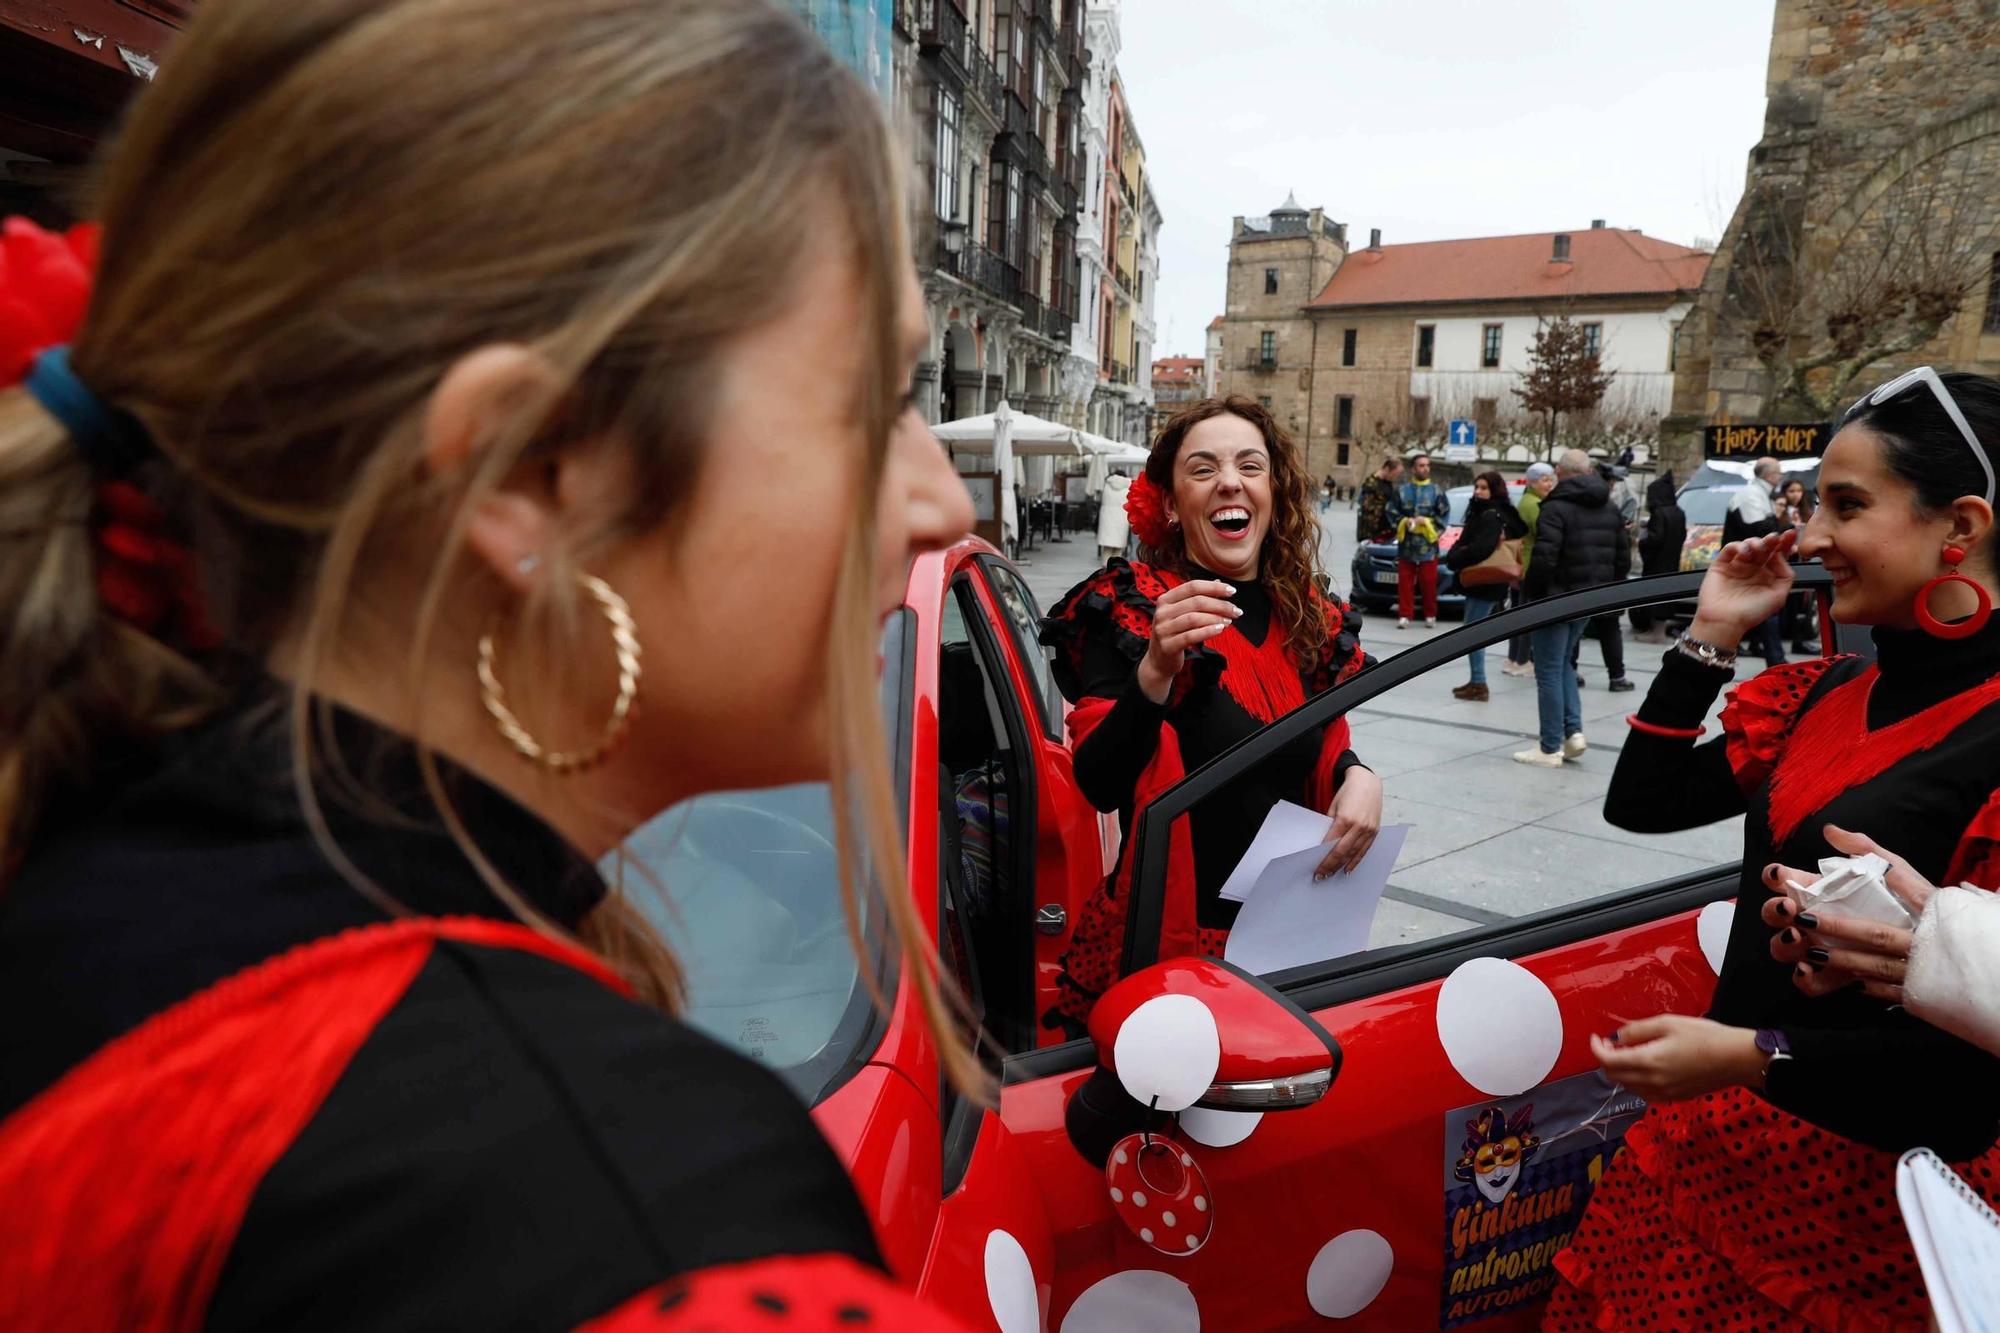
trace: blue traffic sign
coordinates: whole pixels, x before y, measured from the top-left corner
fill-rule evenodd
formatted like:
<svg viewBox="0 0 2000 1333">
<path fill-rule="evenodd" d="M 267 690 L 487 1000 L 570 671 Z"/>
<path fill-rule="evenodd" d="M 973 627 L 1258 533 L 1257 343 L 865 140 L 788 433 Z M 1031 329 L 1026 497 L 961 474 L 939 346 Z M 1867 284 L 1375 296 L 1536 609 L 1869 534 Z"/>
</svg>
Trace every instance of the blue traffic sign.
<svg viewBox="0 0 2000 1333">
<path fill-rule="evenodd" d="M 1473 421 L 1462 419 L 1452 419 L 1449 424 L 1448 443 L 1456 445 L 1477 445 L 1477 426 Z"/>
</svg>

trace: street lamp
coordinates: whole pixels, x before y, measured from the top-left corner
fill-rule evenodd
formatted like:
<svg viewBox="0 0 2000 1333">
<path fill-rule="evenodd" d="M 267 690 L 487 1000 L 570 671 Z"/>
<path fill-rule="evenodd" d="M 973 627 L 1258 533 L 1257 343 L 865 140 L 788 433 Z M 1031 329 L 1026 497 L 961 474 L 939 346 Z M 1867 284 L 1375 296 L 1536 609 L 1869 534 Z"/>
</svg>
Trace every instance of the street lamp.
<svg viewBox="0 0 2000 1333">
<path fill-rule="evenodd" d="M 941 234 L 945 253 L 954 260 L 963 253 L 967 228 L 965 223 L 956 219 L 943 221 L 941 225 Z"/>
</svg>

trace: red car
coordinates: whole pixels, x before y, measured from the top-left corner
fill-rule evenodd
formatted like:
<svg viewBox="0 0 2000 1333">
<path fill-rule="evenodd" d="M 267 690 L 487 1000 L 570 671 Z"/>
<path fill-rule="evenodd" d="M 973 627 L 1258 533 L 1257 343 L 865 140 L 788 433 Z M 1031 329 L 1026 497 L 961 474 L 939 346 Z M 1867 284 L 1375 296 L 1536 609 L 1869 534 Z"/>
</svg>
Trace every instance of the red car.
<svg viewBox="0 0 2000 1333">
<path fill-rule="evenodd" d="M 1004 1087 L 995 1110 L 951 1096 L 879 930 L 869 930 L 894 1000 L 886 1021 L 872 1010 L 841 924 L 825 791 L 816 787 L 699 799 L 651 825 L 639 849 L 674 897 L 673 933 L 691 967 L 692 1021 L 783 1070 L 849 1164 L 896 1274 L 975 1326 L 1003 1331 L 1288 1329 L 1343 1316 L 1360 1329 L 1529 1328 L 1554 1277 L 1550 1265 L 1640 1105 L 1596 1075 L 1586 1039 L 1636 1016 L 1706 1007 L 1737 873 L 1728 830 L 1649 854 L 1631 834 L 1598 864 L 1572 850 L 1604 788 L 1590 773 L 1506 774 L 1483 815 L 1454 787 L 1450 821 L 1420 819 L 1376 921 L 1395 941 L 1261 979 L 1215 962 L 1155 961 L 1144 923 L 1158 918 L 1168 822 L 1306 726 L 1343 713 L 1388 786 L 1391 823 L 1408 817 L 1398 765 L 1420 759 L 1429 719 L 1382 711 L 1373 701 L 1441 669 L 1461 673 L 1463 652 L 1535 625 L 1693 595 L 1696 576 L 1670 575 L 1539 602 L 1428 642 L 1327 693 L 1180 784 L 1141 816 L 1126 980 L 1100 1003 L 1089 1040 L 1059 1041 L 1041 1024 L 1070 925 L 1116 849 L 1116 830 L 1078 794 L 1064 742 L 1065 707 L 1035 640 L 1040 608 L 1019 575 L 991 546 L 970 540 L 916 563 L 905 608 L 886 631 L 884 693 L 907 812 L 908 878 L 949 962 L 985 1017 L 985 1054 Z M 1194 997 L 1214 1019 L 1213 1050 L 1189 1057 L 1209 1085 L 1176 1124 L 1131 1100 L 1146 1076 L 1122 1038 L 1159 997 Z M 1548 874 L 1513 872 L 1530 897 L 1481 908 L 1479 882 L 1423 877 L 1455 856 L 1413 841 L 1525 817 L 1541 803 L 1551 812 L 1524 826 L 1555 864 Z M 1167 1201 L 1118 1188 L 1116 1134 L 1136 1128 L 1178 1160 Z M 1447 716 L 1438 724 L 1462 738 L 1482 728 Z"/>
</svg>

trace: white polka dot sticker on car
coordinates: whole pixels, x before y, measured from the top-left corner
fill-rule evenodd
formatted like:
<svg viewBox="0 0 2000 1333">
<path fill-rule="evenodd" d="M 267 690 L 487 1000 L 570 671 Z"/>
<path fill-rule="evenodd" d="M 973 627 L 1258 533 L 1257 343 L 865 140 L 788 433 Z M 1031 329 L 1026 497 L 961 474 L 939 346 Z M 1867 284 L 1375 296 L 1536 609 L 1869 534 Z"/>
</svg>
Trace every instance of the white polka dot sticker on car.
<svg viewBox="0 0 2000 1333">
<path fill-rule="evenodd" d="M 1197 1300 L 1188 1285 L 1167 1273 L 1151 1270 L 1128 1270 L 1109 1275 L 1085 1290 L 1074 1302 L 1062 1322 L 1060 1333 L 1130 1333 L 1135 1329 L 1149 1333 L 1200 1333 L 1201 1323 Z"/>
<path fill-rule="evenodd" d="M 1031 1261 L 1018 1240 L 1004 1229 L 990 1231 L 986 1241 L 984 1257 L 985 1278 L 990 1307 L 1000 1333 L 1039 1333 L 1042 1325 L 1039 1290 Z"/>
<path fill-rule="evenodd" d="M 1388 1241 L 1374 1230 L 1351 1230 L 1327 1242 L 1312 1260 L 1306 1279 L 1308 1301 L 1316 1312 L 1325 1318 L 1342 1319 L 1354 1316 L 1370 1306 L 1385 1287 L 1394 1268 L 1394 1252 Z"/>
<path fill-rule="evenodd" d="M 1224 1148 L 1235 1146 L 1248 1138 L 1262 1120 L 1264 1113 L 1217 1110 L 1194 1106 L 1180 1113 L 1178 1119 L 1179 1127 L 1194 1141 L 1207 1147 Z"/>
<path fill-rule="evenodd" d="M 1220 1061 L 1220 1037 L 1214 1015 L 1203 1002 L 1189 995 L 1170 994 L 1155 997 L 1138 1006 L 1119 1026 L 1114 1042 L 1113 1059 L 1117 1076 L 1128 1094 L 1141 1104 L 1168 1112 L 1180 1111 L 1194 1104 L 1213 1083 Z"/>
<path fill-rule="evenodd" d="M 1734 902 L 1715 902 L 1705 906 L 1698 915 L 1696 926 L 1699 946 L 1711 969 L 1719 976 L 1722 968 L 1734 915 Z"/>
<path fill-rule="evenodd" d="M 1547 985 L 1525 968 L 1504 958 L 1480 957 L 1464 962 L 1442 983 L 1436 1005 L 1436 1021 L 1440 1041 L 1454 1069 L 1475 1089 L 1492 1096 L 1514 1096 L 1537 1086 L 1553 1071 L 1561 1053 L 1565 1033 L 1559 1005 Z"/>
</svg>

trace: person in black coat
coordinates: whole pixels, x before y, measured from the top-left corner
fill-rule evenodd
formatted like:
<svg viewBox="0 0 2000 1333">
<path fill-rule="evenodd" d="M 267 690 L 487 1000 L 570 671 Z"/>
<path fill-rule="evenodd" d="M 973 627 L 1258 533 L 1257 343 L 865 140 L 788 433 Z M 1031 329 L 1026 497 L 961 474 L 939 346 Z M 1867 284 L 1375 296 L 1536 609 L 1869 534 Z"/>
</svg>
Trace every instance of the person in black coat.
<svg viewBox="0 0 2000 1333">
<path fill-rule="evenodd" d="M 1631 552 L 1620 513 L 1609 503 L 1610 488 L 1581 450 L 1570 450 L 1557 463 L 1558 484 L 1541 505 L 1532 557 L 1524 581 L 1525 596 L 1534 599 L 1626 579 L 1630 574 Z M 1515 753 L 1516 762 L 1545 767 L 1559 767 L 1567 759 L 1578 759 L 1588 747 L 1581 727 L 1581 701 L 1572 661 L 1588 621 L 1575 620 L 1536 631 L 1532 637 L 1538 697 L 1540 747 Z"/>
<path fill-rule="evenodd" d="M 1497 582 L 1468 587 L 1462 583 L 1463 572 L 1493 556 L 1503 540 L 1519 540 L 1527 535 L 1527 526 L 1512 503 L 1504 478 L 1495 470 L 1476 477 L 1473 496 L 1466 511 L 1459 540 L 1445 559 L 1446 566 L 1461 576 L 1461 589 L 1465 597 L 1464 623 L 1469 625 L 1500 610 L 1514 585 L 1509 582 Z M 1485 652 L 1481 648 L 1466 655 L 1471 670 L 1468 683 L 1453 690 L 1455 698 L 1485 702 L 1490 697 L 1485 672 Z"/>
<path fill-rule="evenodd" d="M 1679 568 L 1687 530 L 1686 514 L 1678 505 L 1674 474 L 1668 471 L 1648 487 L 1646 528 L 1638 543 L 1643 574 L 1650 575 L 1675 572 Z M 1665 643 L 1667 635 L 1654 607 L 1633 608 L 1631 617 L 1639 642 Z"/>
</svg>

